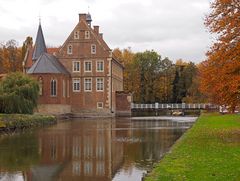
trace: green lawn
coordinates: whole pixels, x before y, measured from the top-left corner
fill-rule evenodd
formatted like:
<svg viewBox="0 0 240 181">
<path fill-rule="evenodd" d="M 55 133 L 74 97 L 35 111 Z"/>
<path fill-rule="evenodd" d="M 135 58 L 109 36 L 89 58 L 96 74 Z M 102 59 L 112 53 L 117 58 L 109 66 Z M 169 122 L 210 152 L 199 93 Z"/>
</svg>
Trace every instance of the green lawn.
<svg viewBox="0 0 240 181">
<path fill-rule="evenodd" d="M 171 180 L 182 181 L 188 180 L 195 181 L 240 181 L 240 115 L 219 115 L 208 114 L 200 116 L 200 117 L 195 124 L 173 147 L 171 152 L 167 154 L 153 170 L 146 179 L 146 181 L 160 180 L 163 181 L 173 181 Z"/>
</svg>

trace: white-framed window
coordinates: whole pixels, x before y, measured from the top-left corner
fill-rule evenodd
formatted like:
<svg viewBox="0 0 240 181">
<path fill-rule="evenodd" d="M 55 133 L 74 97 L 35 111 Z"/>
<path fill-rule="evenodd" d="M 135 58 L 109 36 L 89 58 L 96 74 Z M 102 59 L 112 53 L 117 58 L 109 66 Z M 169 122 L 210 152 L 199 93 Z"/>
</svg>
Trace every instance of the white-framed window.
<svg viewBox="0 0 240 181">
<path fill-rule="evenodd" d="M 50 93 L 52 94 L 49 94 L 53 97 L 55 97 L 57 94 L 57 82 L 54 78 L 53 80 L 52 78 L 50 88 Z"/>
<path fill-rule="evenodd" d="M 72 64 L 72 71 L 75 72 L 80 72 L 80 61 L 73 61 Z"/>
<path fill-rule="evenodd" d="M 103 102 L 97 102 L 97 109 L 103 109 Z"/>
<path fill-rule="evenodd" d="M 92 62 L 90 61 L 84 61 L 84 71 L 87 72 L 91 72 L 92 70 Z"/>
<path fill-rule="evenodd" d="M 99 72 L 103 72 L 104 70 L 104 61 L 97 61 L 96 64 L 96 71 Z"/>
<path fill-rule="evenodd" d="M 96 91 L 104 91 L 104 79 L 102 78 L 96 78 Z"/>
<path fill-rule="evenodd" d="M 84 91 L 88 92 L 91 91 L 92 91 L 92 78 L 85 78 L 84 81 Z"/>
<path fill-rule="evenodd" d="M 67 54 L 72 54 L 73 50 L 73 46 L 72 45 L 68 45 L 67 48 Z"/>
<path fill-rule="evenodd" d="M 90 39 L 90 31 L 85 31 L 85 39 Z"/>
<path fill-rule="evenodd" d="M 85 161 L 84 166 L 84 175 L 90 176 L 91 175 L 92 175 L 93 170 L 93 166 L 92 162 L 88 161 Z"/>
<path fill-rule="evenodd" d="M 80 78 L 73 78 L 72 81 L 73 88 L 73 92 L 80 92 Z"/>
<path fill-rule="evenodd" d="M 79 31 L 75 31 L 74 34 L 74 39 L 79 39 Z"/>
<path fill-rule="evenodd" d="M 91 44 L 91 54 L 96 54 L 96 45 L 95 44 Z"/>
</svg>

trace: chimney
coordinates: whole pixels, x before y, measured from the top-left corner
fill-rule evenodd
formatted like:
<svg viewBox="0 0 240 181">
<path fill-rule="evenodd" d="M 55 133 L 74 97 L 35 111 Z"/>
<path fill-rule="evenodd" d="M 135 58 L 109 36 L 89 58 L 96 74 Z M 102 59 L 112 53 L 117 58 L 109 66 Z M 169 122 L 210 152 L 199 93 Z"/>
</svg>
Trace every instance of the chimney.
<svg viewBox="0 0 240 181">
<path fill-rule="evenodd" d="M 86 14 L 79 14 L 79 21 L 83 20 L 86 21 Z"/>
<path fill-rule="evenodd" d="M 99 32 L 99 26 L 94 26 L 94 31 L 98 36 Z"/>
<path fill-rule="evenodd" d="M 103 40 L 103 33 L 99 33 L 99 35 Z"/>
</svg>

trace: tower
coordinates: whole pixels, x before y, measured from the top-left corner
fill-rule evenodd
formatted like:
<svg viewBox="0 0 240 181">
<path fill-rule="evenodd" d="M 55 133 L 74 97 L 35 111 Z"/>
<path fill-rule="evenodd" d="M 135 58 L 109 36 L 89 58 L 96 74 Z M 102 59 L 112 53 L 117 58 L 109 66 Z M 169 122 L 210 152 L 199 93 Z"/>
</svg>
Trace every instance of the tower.
<svg viewBox="0 0 240 181">
<path fill-rule="evenodd" d="M 47 53 L 47 50 L 43 34 L 41 24 L 39 21 L 39 26 L 38 28 L 37 35 L 34 47 L 34 49 L 32 57 L 33 62 L 35 62 L 43 53 Z"/>
<path fill-rule="evenodd" d="M 87 24 L 91 27 L 91 25 L 92 19 L 90 14 L 89 11 L 87 15 L 86 13 L 86 20 Z"/>
</svg>

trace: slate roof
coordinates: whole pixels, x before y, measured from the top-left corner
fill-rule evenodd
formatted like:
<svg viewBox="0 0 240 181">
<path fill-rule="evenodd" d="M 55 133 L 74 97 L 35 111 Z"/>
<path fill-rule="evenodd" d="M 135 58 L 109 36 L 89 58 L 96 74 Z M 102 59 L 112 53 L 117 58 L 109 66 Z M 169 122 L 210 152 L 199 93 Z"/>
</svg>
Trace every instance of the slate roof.
<svg viewBox="0 0 240 181">
<path fill-rule="evenodd" d="M 35 61 L 40 57 L 42 53 L 47 52 L 47 50 L 43 34 L 41 26 L 41 24 L 39 24 L 37 35 L 36 39 L 33 53 L 32 58 L 33 61 Z"/>
<path fill-rule="evenodd" d="M 27 73 L 30 74 L 46 73 L 63 74 L 69 74 L 69 73 L 65 68 L 58 60 L 55 56 L 47 53 L 42 53 L 42 54 L 28 71 Z"/>
</svg>

